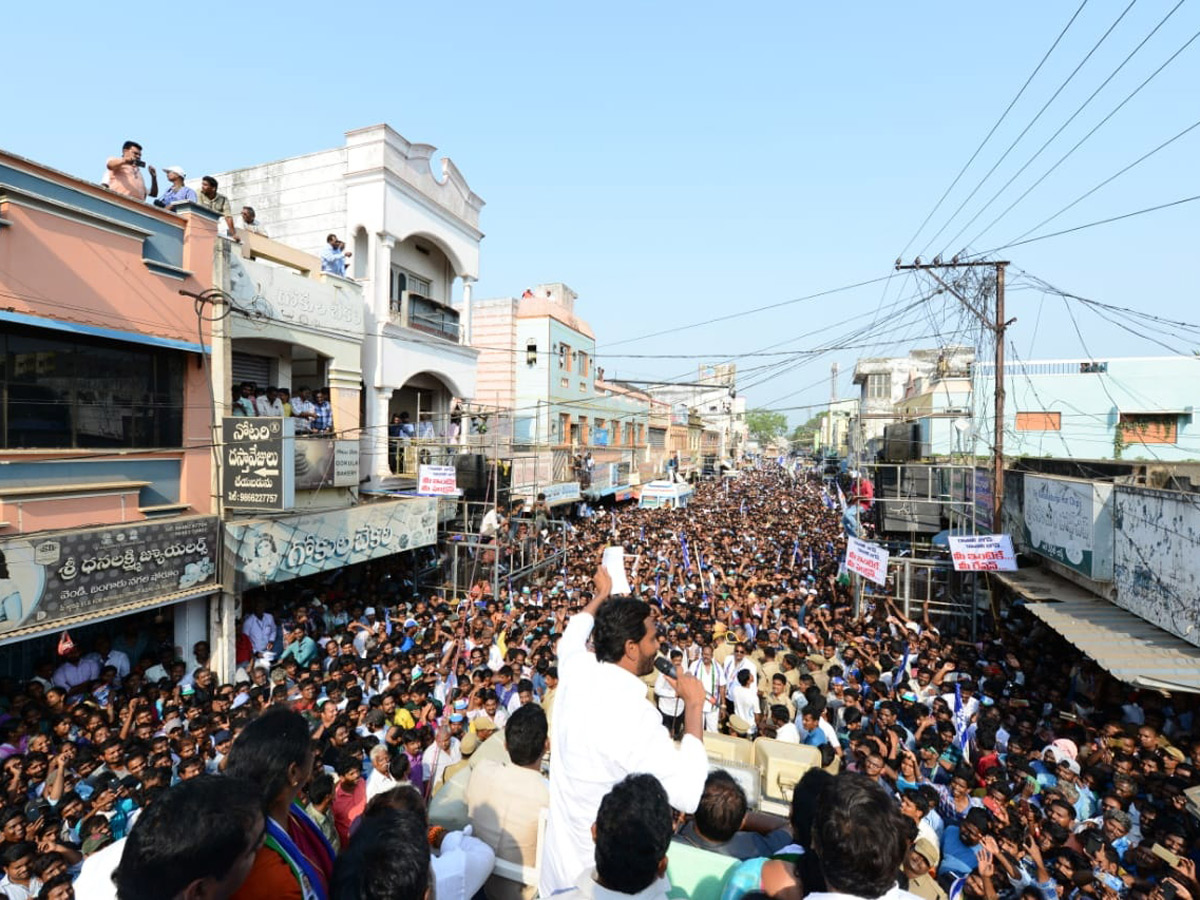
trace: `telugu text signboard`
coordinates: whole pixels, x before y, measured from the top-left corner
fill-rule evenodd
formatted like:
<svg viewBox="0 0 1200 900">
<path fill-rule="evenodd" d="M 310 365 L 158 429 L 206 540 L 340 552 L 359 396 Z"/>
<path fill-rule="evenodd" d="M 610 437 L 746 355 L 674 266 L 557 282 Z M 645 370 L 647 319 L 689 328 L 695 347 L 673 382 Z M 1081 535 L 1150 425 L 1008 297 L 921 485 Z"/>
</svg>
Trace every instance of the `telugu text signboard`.
<svg viewBox="0 0 1200 900">
<path fill-rule="evenodd" d="M 0 580 L 0 635 L 18 628 L 43 627 L 50 631 L 60 621 L 103 616 L 114 607 L 206 587 L 216 588 L 220 520 L 210 515 L 39 535 L 0 541 L 0 549 L 10 576 Z"/>
<path fill-rule="evenodd" d="M 224 505 L 228 508 L 271 510 L 282 511 L 294 506 L 294 419 L 278 417 L 227 417 L 222 420 L 222 479 Z"/>
<path fill-rule="evenodd" d="M 457 495 L 461 492 L 457 488 L 456 477 L 456 468 L 452 465 L 441 465 L 421 464 L 419 468 L 417 493 L 423 495 Z"/>
<path fill-rule="evenodd" d="M 226 545 L 236 561 L 239 588 L 284 581 L 341 567 L 432 544 L 436 541 L 439 498 L 415 497 L 268 521 L 226 524 Z"/>
<path fill-rule="evenodd" d="M 885 585 L 886 581 L 889 552 L 881 546 L 853 537 L 847 537 L 846 568 L 881 586 Z"/>
<path fill-rule="evenodd" d="M 993 528 L 994 498 L 992 472 L 985 468 L 976 467 L 973 471 L 973 517 L 976 528 L 989 531 Z"/>
<path fill-rule="evenodd" d="M 948 540 L 955 571 L 1016 571 L 1018 567 L 1011 536 L 1004 534 L 971 535 L 949 535 Z"/>
<path fill-rule="evenodd" d="M 1100 581 L 1111 581 L 1113 560 L 1112 485 L 1086 481 L 1025 474 L 1024 481 L 1024 534 L 1027 546 L 1035 552 L 1070 568 L 1089 578 Z"/>
</svg>

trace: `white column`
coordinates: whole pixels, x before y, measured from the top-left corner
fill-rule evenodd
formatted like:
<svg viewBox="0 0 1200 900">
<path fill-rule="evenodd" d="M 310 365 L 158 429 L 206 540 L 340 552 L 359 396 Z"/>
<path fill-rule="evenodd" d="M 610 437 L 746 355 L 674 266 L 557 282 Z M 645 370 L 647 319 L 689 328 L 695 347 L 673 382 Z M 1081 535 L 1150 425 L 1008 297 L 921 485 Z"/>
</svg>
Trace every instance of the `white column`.
<svg viewBox="0 0 1200 900">
<path fill-rule="evenodd" d="M 384 385 L 384 355 L 387 351 L 386 340 L 383 336 L 383 328 L 389 319 L 389 296 L 391 260 L 391 251 L 395 244 L 395 238 L 387 234 L 378 234 L 372 237 L 373 262 L 366 306 L 366 319 L 362 358 L 362 374 L 365 392 L 363 431 L 360 444 L 361 460 L 360 471 L 368 476 L 373 484 L 391 475 L 387 463 L 387 412 L 392 387 Z"/>
<path fill-rule="evenodd" d="M 463 286 L 462 290 L 463 304 L 462 314 L 460 322 L 461 343 L 467 345 L 471 344 L 472 298 L 472 285 L 478 280 L 471 276 L 462 275 Z"/>
<path fill-rule="evenodd" d="M 173 611 L 174 639 L 180 657 L 186 661 L 192 660 L 192 648 L 197 641 L 209 641 L 208 596 L 202 596 L 175 605 Z"/>
</svg>

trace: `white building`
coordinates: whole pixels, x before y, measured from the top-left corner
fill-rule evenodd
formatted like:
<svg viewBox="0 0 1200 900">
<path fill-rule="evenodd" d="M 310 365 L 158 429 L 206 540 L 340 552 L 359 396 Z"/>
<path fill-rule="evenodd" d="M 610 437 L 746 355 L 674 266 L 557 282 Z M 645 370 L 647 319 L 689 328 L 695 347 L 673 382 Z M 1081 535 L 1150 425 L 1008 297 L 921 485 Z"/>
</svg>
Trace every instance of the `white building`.
<svg viewBox="0 0 1200 900">
<path fill-rule="evenodd" d="M 745 420 L 745 398 L 737 395 L 737 364 L 699 365 L 697 382 L 689 384 L 651 386 L 646 391 L 656 399 L 666 402 L 675 410 L 691 411 L 699 416 L 704 430 L 714 432 L 720 437 L 717 452 L 721 459 L 735 459 L 747 449 L 748 431 Z M 721 460 L 709 460 L 714 463 Z"/>
<path fill-rule="evenodd" d="M 237 170 L 216 176 L 235 210 L 250 204 L 273 238 L 318 256 L 326 247 L 326 235 L 337 234 L 351 253 L 345 275 L 362 285 L 364 298 L 362 471 L 374 484 L 389 476 L 386 427 L 392 414 L 407 411 L 414 422 L 430 420 L 440 432 L 446 428 L 454 399 L 474 397 L 477 351 L 470 347 L 471 288 L 479 273 L 479 214 L 484 204 L 448 158 L 442 158 L 440 175 L 431 170 L 432 145 L 411 143 L 385 124 L 347 132 L 345 146 Z"/>
</svg>

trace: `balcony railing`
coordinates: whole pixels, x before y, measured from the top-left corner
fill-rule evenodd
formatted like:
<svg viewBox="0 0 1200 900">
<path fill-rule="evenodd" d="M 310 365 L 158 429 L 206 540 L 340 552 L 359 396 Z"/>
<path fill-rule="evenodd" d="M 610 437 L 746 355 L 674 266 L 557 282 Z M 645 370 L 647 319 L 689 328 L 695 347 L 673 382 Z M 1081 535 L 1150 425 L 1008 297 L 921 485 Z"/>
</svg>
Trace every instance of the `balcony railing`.
<svg viewBox="0 0 1200 900">
<path fill-rule="evenodd" d="M 399 298 L 392 298 L 390 302 L 391 321 L 395 324 L 436 336 L 455 343 L 460 341 L 459 313 L 452 308 L 424 296 L 407 291 L 402 291 Z"/>
</svg>

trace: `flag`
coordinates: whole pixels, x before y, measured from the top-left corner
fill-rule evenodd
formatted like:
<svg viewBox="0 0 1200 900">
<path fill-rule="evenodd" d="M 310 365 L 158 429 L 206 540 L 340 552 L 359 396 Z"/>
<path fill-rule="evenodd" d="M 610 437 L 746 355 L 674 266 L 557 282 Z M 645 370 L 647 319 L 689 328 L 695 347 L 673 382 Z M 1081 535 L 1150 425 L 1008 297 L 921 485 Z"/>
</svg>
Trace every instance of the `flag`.
<svg viewBox="0 0 1200 900">
<path fill-rule="evenodd" d="M 641 525 L 639 533 L 639 543 L 644 543 L 644 525 Z"/>
<path fill-rule="evenodd" d="M 843 512 L 846 510 L 847 505 L 845 497 L 840 485 L 841 484 L 835 484 L 837 492 L 837 497 L 840 508 Z"/>
<path fill-rule="evenodd" d="M 745 515 L 745 503 L 744 499 L 741 503 L 740 510 L 740 515 Z"/>
<path fill-rule="evenodd" d="M 827 488 L 823 488 L 822 495 L 822 501 L 826 508 L 832 511 L 835 507 L 833 499 L 829 494 Z"/>
<path fill-rule="evenodd" d="M 956 680 L 955 685 L 954 722 L 956 730 L 955 745 L 961 750 L 965 750 L 967 738 L 967 723 L 962 700 L 961 687 L 961 683 Z"/>
<path fill-rule="evenodd" d="M 679 537 L 686 572 L 690 573 L 692 568 L 686 540 L 680 532 Z"/>
<path fill-rule="evenodd" d="M 902 682 L 907 682 L 909 677 L 909 669 L 908 671 L 910 651 L 908 642 L 904 642 L 903 648 L 902 658 L 899 669 L 899 677 Z M 896 678 L 893 678 L 893 693 L 898 693 L 900 685 L 897 682 Z"/>
</svg>

